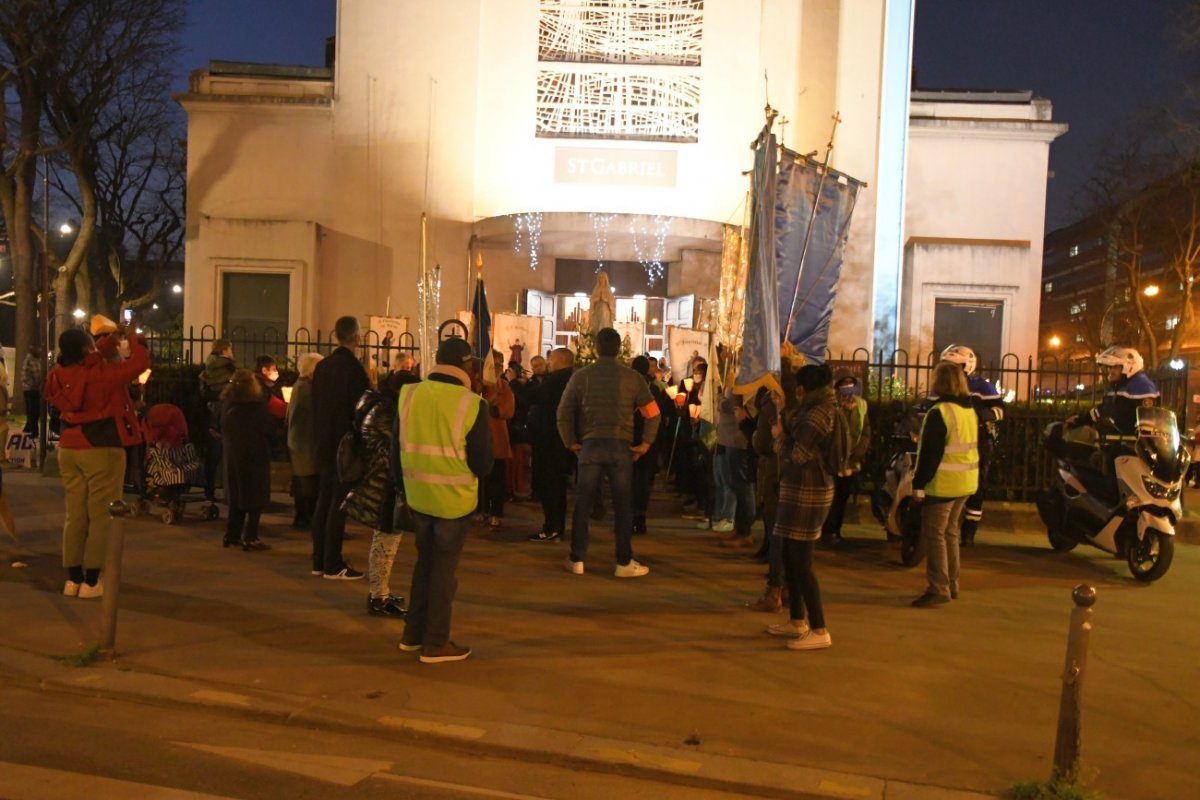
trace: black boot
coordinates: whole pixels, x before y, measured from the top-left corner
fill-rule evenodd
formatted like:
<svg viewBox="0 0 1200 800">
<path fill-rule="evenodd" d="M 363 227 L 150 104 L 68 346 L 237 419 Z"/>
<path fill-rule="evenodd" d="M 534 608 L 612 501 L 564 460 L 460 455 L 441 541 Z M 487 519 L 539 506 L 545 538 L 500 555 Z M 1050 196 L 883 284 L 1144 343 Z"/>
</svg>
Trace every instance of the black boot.
<svg viewBox="0 0 1200 800">
<path fill-rule="evenodd" d="M 975 535 L 978 522 L 974 520 L 964 520 L 961 525 L 961 546 L 966 547 L 972 547 L 975 543 Z"/>
</svg>

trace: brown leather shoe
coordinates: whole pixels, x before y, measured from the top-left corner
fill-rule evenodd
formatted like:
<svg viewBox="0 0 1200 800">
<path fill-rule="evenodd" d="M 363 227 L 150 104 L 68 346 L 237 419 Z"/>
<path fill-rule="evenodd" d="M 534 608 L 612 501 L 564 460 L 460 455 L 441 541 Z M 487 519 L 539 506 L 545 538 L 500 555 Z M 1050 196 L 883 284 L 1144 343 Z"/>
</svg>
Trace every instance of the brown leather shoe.
<svg viewBox="0 0 1200 800">
<path fill-rule="evenodd" d="M 740 548 L 753 547 L 755 543 L 751 535 L 735 536 L 723 539 L 719 542 L 719 546 L 726 548 Z"/>
<path fill-rule="evenodd" d="M 460 647 L 452 642 L 448 642 L 444 645 L 433 647 L 424 647 L 419 658 L 421 663 L 439 663 L 465 660 L 472 652 L 469 647 Z"/>
<path fill-rule="evenodd" d="M 781 598 L 782 590 L 778 587 L 768 587 L 762 597 L 749 605 L 750 610 L 769 613 L 778 613 L 782 608 L 782 603 Z"/>
</svg>

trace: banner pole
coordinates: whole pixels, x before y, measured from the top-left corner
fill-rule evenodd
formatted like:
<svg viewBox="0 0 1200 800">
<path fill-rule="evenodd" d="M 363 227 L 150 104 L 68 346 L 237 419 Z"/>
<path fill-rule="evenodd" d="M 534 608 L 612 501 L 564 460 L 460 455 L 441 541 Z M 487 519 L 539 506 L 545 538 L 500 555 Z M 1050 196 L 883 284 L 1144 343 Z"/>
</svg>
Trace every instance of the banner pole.
<svg viewBox="0 0 1200 800">
<path fill-rule="evenodd" d="M 825 180 L 827 176 L 837 127 L 841 120 L 840 113 L 835 113 L 831 133 L 817 186 L 801 252 L 799 267 L 797 273 L 796 284 L 789 310 L 787 322 L 782 341 L 788 342 L 800 289 L 800 284 L 807 253 L 809 249 L 814 225 Z"/>
</svg>

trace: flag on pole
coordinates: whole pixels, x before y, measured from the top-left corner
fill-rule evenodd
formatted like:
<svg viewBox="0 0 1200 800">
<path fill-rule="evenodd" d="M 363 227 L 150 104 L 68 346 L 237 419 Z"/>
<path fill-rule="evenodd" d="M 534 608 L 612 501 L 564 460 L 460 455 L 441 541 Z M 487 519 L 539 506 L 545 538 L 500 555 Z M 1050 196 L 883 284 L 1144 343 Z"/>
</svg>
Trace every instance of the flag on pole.
<svg viewBox="0 0 1200 800">
<path fill-rule="evenodd" d="M 779 378 L 781 333 L 778 312 L 779 302 L 775 250 L 776 163 L 777 146 L 775 137 L 765 128 L 756 145 L 749 232 L 749 264 L 746 281 L 743 336 L 734 388 L 738 394 L 752 396 L 763 386 L 781 392 Z"/>
<path fill-rule="evenodd" d="M 498 378 L 496 374 L 494 361 L 491 355 L 492 350 L 490 332 L 491 318 L 488 308 L 485 286 L 481 273 L 477 273 L 477 278 L 474 297 L 472 305 L 472 312 L 474 319 L 474 329 L 472 335 L 472 345 L 474 356 L 480 360 L 480 375 L 485 384 L 494 384 Z"/>
<path fill-rule="evenodd" d="M 775 211 L 775 248 L 778 282 L 778 320 L 780 332 L 787 331 L 787 339 L 809 363 L 821 363 L 825 361 L 831 319 L 847 236 L 860 182 L 832 169 L 826 170 L 820 162 L 784 149 L 780 158 Z M 811 219 L 812 231 L 804 247 Z M 814 199 L 817 203 L 814 216 Z"/>
</svg>

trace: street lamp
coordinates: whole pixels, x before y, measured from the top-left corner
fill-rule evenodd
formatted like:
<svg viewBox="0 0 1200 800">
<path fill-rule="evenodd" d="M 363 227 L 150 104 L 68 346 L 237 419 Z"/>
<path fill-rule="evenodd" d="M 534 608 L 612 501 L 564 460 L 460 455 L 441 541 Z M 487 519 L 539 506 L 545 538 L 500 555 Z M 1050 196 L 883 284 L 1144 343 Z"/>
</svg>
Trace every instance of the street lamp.
<svg viewBox="0 0 1200 800">
<path fill-rule="evenodd" d="M 73 317 L 76 319 L 81 320 L 86 317 L 86 313 L 83 309 L 77 308 L 73 312 Z"/>
<path fill-rule="evenodd" d="M 172 292 L 176 294 L 181 294 L 184 288 L 179 284 L 174 284 L 172 287 Z"/>
<path fill-rule="evenodd" d="M 1160 292 L 1160 287 L 1156 284 L 1149 284 L 1144 288 L 1143 293 L 1146 297 L 1151 298 L 1157 296 Z"/>
<path fill-rule="evenodd" d="M 60 234 L 65 236 L 69 235 L 74 232 L 74 228 L 72 226 L 69 222 L 65 222 L 60 225 L 59 230 Z"/>
<path fill-rule="evenodd" d="M 1058 335 L 1052 335 L 1049 340 L 1050 347 L 1057 348 L 1061 345 L 1062 341 Z"/>
</svg>

